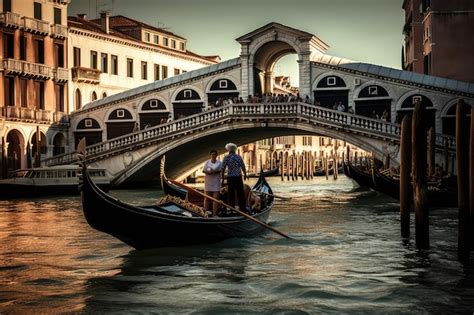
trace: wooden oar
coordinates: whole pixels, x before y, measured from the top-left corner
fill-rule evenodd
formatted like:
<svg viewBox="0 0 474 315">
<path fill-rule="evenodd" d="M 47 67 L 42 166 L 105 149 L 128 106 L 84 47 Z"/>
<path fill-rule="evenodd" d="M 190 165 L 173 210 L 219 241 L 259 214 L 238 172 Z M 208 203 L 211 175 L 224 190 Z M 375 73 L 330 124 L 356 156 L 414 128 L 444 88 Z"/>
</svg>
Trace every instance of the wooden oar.
<svg viewBox="0 0 474 315">
<path fill-rule="evenodd" d="M 282 232 L 281 232 L 265 223 L 258 220 L 244 212 L 237 209 L 227 204 L 220 200 L 214 198 L 191 187 L 187 186 L 186 185 L 187 189 L 194 191 L 204 197 L 216 202 L 230 209 L 235 212 L 236 212 L 254 222 L 278 234 L 288 239 L 292 239 L 290 237 Z"/>
<path fill-rule="evenodd" d="M 265 195 L 279 199 L 287 201 L 292 199 L 289 197 L 284 197 L 276 195 L 263 192 L 257 192 L 259 191 L 253 193 L 260 194 L 261 194 Z"/>
</svg>

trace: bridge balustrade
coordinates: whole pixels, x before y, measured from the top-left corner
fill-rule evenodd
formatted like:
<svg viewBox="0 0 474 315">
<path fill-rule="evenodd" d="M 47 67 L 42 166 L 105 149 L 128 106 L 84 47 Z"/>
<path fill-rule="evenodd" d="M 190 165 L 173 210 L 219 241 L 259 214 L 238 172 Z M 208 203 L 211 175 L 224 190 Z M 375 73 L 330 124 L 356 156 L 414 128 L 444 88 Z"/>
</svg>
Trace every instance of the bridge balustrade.
<svg viewBox="0 0 474 315">
<path fill-rule="evenodd" d="M 313 124 L 319 124 L 339 128 L 348 132 L 355 132 L 372 137 L 381 137 L 398 143 L 400 136 L 400 125 L 388 122 L 308 104 L 307 103 L 271 103 L 249 104 L 232 104 L 217 108 L 173 121 L 168 123 L 159 125 L 92 145 L 86 148 L 87 155 L 96 159 L 118 152 L 131 149 L 135 146 L 141 146 L 199 130 L 214 124 L 220 123 L 225 119 L 229 120 L 246 118 L 251 119 L 289 118 L 293 119 L 297 118 L 304 119 Z M 46 165 L 54 165 L 74 162 L 77 158 L 74 152 L 43 160 Z M 455 145 L 455 138 L 444 135 L 436 135 L 436 142 L 437 146 L 444 146 L 446 142 L 451 150 Z"/>
</svg>

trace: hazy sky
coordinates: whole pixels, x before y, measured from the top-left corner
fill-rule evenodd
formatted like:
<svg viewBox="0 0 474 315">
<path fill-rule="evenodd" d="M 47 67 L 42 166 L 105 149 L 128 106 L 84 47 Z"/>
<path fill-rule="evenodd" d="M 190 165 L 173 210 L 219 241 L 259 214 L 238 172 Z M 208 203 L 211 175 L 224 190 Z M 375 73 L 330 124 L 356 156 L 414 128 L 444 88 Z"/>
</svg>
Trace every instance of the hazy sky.
<svg viewBox="0 0 474 315">
<path fill-rule="evenodd" d="M 73 0 L 69 6 L 69 14 L 86 13 L 91 18 L 95 18 L 101 10 L 110 10 L 112 15 L 125 15 L 154 26 L 164 27 L 168 30 L 188 39 L 188 50 L 205 55 L 220 55 L 223 60 L 238 57 L 241 48 L 235 38 L 273 21 L 314 34 L 327 43 L 330 47 L 327 53 L 344 58 L 397 68 L 400 68 L 401 50 L 403 38 L 402 29 L 404 22 L 404 14 L 401 8 L 403 0 L 133 0 Z M 283 57 L 274 71 L 289 74 L 295 84 L 297 71 L 296 56 Z"/>
</svg>

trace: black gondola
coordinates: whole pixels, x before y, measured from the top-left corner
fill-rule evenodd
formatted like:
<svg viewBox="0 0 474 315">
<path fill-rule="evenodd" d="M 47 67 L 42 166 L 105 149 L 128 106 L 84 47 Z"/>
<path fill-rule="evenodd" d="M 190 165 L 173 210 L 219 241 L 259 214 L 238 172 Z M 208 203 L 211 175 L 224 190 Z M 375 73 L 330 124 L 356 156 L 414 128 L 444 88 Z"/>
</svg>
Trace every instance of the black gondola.
<svg viewBox="0 0 474 315">
<path fill-rule="evenodd" d="M 275 167 L 275 168 L 263 172 L 263 175 L 266 177 L 278 176 L 279 174 L 280 169 L 279 167 Z M 250 178 L 256 178 L 260 176 L 260 174 L 251 174 L 247 176 Z"/>
<path fill-rule="evenodd" d="M 84 157 L 80 156 L 83 170 L 83 174 L 80 183 L 81 194 L 84 214 L 87 221 L 93 228 L 111 235 L 137 249 L 141 249 L 180 246 L 216 242 L 233 237 L 248 237 L 264 231 L 264 227 L 242 216 L 220 217 L 202 217 L 177 204 L 172 203 L 160 205 L 142 206 L 134 206 L 123 202 L 101 191 L 92 181 L 86 170 Z M 274 197 L 265 194 L 262 198 L 262 210 L 252 216 L 262 222 L 266 222 L 273 206 Z M 252 189 L 256 191 L 272 195 L 272 190 L 262 175 Z M 83 152 L 79 147 L 77 152 Z"/>
<path fill-rule="evenodd" d="M 446 183 L 445 187 L 439 188 L 432 185 L 428 185 L 427 189 L 428 197 L 428 205 L 435 207 L 455 207 L 457 204 L 457 195 L 456 186 L 450 185 Z M 381 192 L 386 194 L 395 199 L 400 200 L 400 184 L 399 179 L 385 175 L 381 173 L 373 167 L 372 172 L 372 176 L 375 187 L 374 189 Z"/>
<path fill-rule="evenodd" d="M 392 177 L 387 176 L 381 173 L 374 167 L 372 169 L 372 179 L 376 190 L 385 194 L 395 199 L 400 200 L 400 187 L 399 180 Z"/>
<path fill-rule="evenodd" d="M 365 187 L 369 187 L 375 189 L 375 187 L 373 183 L 372 176 L 371 174 L 365 171 L 359 169 L 353 166 L 351 162 L 347 162 L 346 166 L 344 169 L 346 176 L 352 179 L 357 182 L 360 186 Z"/>
</svg>

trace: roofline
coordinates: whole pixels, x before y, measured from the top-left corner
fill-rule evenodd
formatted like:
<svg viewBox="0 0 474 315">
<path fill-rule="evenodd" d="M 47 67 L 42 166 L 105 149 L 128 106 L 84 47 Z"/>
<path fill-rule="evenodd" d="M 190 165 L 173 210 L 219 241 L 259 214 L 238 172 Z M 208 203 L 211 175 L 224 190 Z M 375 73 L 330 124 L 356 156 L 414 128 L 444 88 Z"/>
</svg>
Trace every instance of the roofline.
<svg viewBox="0 0 474 315">
<path fill-rule="evenodd" d="M 150 44 L 140 41 L 136 39 L 126 38 L 119 37 L 112 34 L 107 34 L 86 29 L 76 26 L 68 26 L 68 31 L 78 35 L 83 35 L 77 33 L 80 32 L 88 34 L 92 36 L 101 37 L 105 39 L 113 40 L 121 42 L 135 45 L 140 46 L 144 48 L 153 50 L 158 51 L 165 54 L 184 56 L 187 58 L 193 59 L 206 62 L 210 65 L 217 63 L 210 58 L 191 52 L 193 51 L 187 50 L 184 52 L 178 50 L 168 49 L 164 47 Z M 72 20 L 71 20 L 71 22 L 77 22 Z M 188 51 L 191 54 L 187 54 Z"/>
<path fill-rule="evenodd" d="M 128 27 L 140 27 L 161 32 L 165 34 L 168 34 L 176 37 L 183 40 L 187 40 L 187 39 L 172 32 L 167 31 L 163 29 L 156 27 L 129 17 L 128 16 L 120 15 L 116 15 L 112 16 L 109 16 L 109 19 L 117 17 L 121 17 L 129 20 L 134 22 L 138 24 L 137 26 L 125 26 Z M 100 18 L 96 19 L 90 20 L 88 21 L 98 24 L 96 21 L 100 22 Z M 115 30 L 115 27 L 111 27 L 114 28 Z"/>
</svg>

